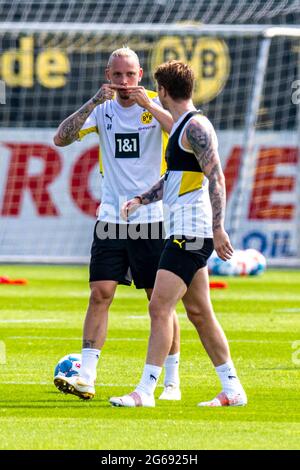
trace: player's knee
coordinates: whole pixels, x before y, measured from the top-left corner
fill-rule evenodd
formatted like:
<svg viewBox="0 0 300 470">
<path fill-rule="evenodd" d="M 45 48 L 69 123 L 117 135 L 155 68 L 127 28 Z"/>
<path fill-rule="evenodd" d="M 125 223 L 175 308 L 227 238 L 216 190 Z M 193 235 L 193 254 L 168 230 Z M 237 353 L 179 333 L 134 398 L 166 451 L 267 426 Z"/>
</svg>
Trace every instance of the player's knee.
<svg viewBox="0 0 300 470">
<path fill-rule="evenodd" d="M 205 321 L 201 314 L 200 310 L 199 310 L 192 308 L 186 308 L 188 320 L 189 319 L 193 325 L 200 327 L 203 325 L 204 325 Z"/>
<path fill-rule="evenodd" d="M 92 288 L 91 286 L 90 299 L 90 303 L 98 305 L 103 304 L 110 304 L 112 300 L 112 295 L 111 290 L 106 288 L 102 286 L 93 286 Z"/>
<path fill-rule="evenodd" d="M 173 315 L 173 311 L 167 305 L 162 302 L 155 299 L 152 299 L 149 304 L 149 313 L 152 321 L 158 321 L 166 318 Z"/>
</svg>

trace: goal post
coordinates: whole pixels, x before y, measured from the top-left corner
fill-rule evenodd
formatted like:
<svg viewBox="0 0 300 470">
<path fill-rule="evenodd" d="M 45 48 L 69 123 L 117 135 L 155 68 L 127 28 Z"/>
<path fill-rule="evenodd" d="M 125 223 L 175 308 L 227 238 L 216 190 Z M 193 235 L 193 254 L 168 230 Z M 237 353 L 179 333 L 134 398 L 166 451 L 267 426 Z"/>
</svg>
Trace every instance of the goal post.
<svg viewBox="0 0 300 470">
<path fill-rule="evenodd" d="M 249 25 L 178 23 L 109 23 L 0 21 L 0 81 L 5 84 L 6 100 L 0 106 L 0 262 L 87 262 L 101 183 L 99 172 L 97 136 L 90 136 L 65 148 L 55 148 L 52 139 L 58 124 L 77 109 L 95 93 L 104 79 L 104 72 L 110 52 L 126 43 L 138 53 L 144 70 L 143 85 L 148 88 L 154 88 L 153 73 L 155 67 L 165 60 L 176 58 L 190 63 L 195 73 L 194 103 L 204 111 L 215 127 L 218 135 L 220 155 L 227 182 L 227 210 L 226 225 L 236 248 L 254 247 L 263 252 L 271 264 L 286 266 L 300 265 L 300 176 L 299 140 L 300 116 L 297 89 L 292 88 L 299 78 L 300 27 L 275 26 L 271 24 Z"/>
<path fill-rule="evenodd" d="M 245 188 L 247 185 L 248 176 L 252 169 L 257 167 L 257 160 L 258 154 L 254 150 L 256 131 L 260 107 L 263 95 L 263 89 L 267 70 L 272 39 L 278 37 L 300 38 L 300 28 L 272 27 L 268 27 L 262 33 L 256 65 L 254 69 L 253 84 L 249 97 L 245 116 L 244 143 L 241 155 L 241 162 L 238 173 L 237 183 L 228 225 L 230 230 L 231 240 L 233 244 L 239 246 L 241 245 L 240 234 L 244 218 L 243 216 L 247 206 L 245 194 Z M 295 146 L 297 158 L 295 163 L 295 194 L 297 203 L 294 208 L 295 212 L 295 217 L 293 225 L 294 234 L 294 252 L 289 251 L 290 246 L 286 244 L 286 237 L 279 241 L 282 245 L 283 256 L 279 257 L 268 257 L 269 264 L 275 266 L 298 267 L 300 264 L 300 236 L 299 238 L 300 222 L 299 218 L 300 212 L 299 208 L 300 194 L 300 164 L 299 147 L 300 143 L 299 136 L 300 128 L 299 124 L 300 114 L 300 107 L 298 106 L 294 133 L 295 135 Z M 264 202 L 265 197 L 263 193 L 266 183 L 261 186 L 260 204 Z M 282 220 L 287 220 L 287 214 L 282 214 Z M 277 238 L 274 243 L 279 243 Z M 298 71 L 300 66 L 296 64 Z M 260 243 L 257 248 L 261 248 Z"/>
<path fill-rule="evenodd" d="M 248 177 L 249 168 L 256 166 L 252 164 L 256 161 L 256 155 L 253 151 L 255 136 L 255 131 L 260 104 L 265 76 L 268 60 L 271 42 L 271 38 L 267 37 L 262 37 L 256 65 L 254 69 L 253 84 L 253 89 L 249 97 L 245 117 L 245 126 L 243 142 L 243 148 L 241 156 L 241 162 L 239 168 L 236 188 L 232 205 L 229 224 L 231 241 L 234 246 L 239 244 L 239 232 L 245 209 L 245 183 Z"/>
</svg>

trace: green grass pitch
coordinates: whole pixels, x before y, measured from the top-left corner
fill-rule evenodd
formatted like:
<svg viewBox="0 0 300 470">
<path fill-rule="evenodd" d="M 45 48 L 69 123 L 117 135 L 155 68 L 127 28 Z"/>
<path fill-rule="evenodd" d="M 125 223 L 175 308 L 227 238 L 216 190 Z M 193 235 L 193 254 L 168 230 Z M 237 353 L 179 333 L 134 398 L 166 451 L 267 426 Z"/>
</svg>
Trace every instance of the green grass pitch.
<svg viewBox="0 0 300 470">
<path fill-rule="evenodd" d="M 300 408 L 299 404 L 300 372 L 300 271 L 269 271 L 260 277 L 246 278 L 227 278 L 229 289 L 212 291 L 213 304 L 218 317 L 229 339 L 234 362 L 248 395 L 249 405 L 243 408 L 202 409 L 196 406 L 199 401 L 211 399 L 220 389 L 216 374 L 197 338 L 196 332 L 186 318 L 182 305 L 178 306 L 182 338 L 181 366 L 182 402 L 157 402 L 154 409 L 130 409 L 112 408 L 108 401 L 110 396 L 130 392 L 140 377 L 145 357 L 149 326 L 144 292 L 120 286 L 111 309 L 108 339 L 102 352 L 98 374 L 95 400 L 84 402 L 73 396 L 60 394 L 53 385 L 53 370 L 58 360 L 67 353 L 80 352 L 82 325 L 89 295 L 86 267 L 12 266 L 1 266 L 0 275 L 29 278 L 29 286 L 12 286 L 0 285 L 0 360 L 0 449 L 250 449 L 300 449 Z M 162 378 L 155 395 L 162 391 Z M 4 359 L 4 346 L 6 350 L 6 363 Z"/>
</svg>

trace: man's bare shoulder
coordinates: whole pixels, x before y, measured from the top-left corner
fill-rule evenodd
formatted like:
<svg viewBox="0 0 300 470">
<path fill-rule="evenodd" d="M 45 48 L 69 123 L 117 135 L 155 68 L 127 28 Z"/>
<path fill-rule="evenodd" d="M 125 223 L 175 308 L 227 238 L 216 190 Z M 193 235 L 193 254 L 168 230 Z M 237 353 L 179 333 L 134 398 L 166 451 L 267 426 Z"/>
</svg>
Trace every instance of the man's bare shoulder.
<svg viewBox="0 0 300 470">
<path fill-rule="evenodd" d="M 213 124 L 211 122 L 205 115 L 199 113 L 199 114 L 194 115 L 187 124 L 186 129 L 191 128 L 193 128 L 205 131 L 205 130 L 210 131 L 214 130 Z"/>
<path fill-rule="evenodd" d="M 215 130 L 213 125 L 209 119 L 205 115 L 197 114 L 191 118 L 191 119 L 187 124 L 185 131 L 185 137 L 189 145 L 193 147 L 193 143 L 197 142 L 205 149 L 209 142 L 210 143 L 215 146 L 218 146 L 217 138 Z"/>
</svg>

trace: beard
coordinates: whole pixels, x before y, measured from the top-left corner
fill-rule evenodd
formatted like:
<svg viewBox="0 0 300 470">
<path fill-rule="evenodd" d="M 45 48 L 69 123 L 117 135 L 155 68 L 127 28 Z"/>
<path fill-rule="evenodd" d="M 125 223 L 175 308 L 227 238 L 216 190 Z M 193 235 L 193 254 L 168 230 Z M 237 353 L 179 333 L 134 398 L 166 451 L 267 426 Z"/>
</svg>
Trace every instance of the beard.
<svg viewBox="0 0 300 470">
<path fill-rule="evenodd" d="M 124 91 L 119 91 L 119 95 L 121 99 L 126 100 L 130 99 L 130 96 L 128 92 Z"/>
</svg>

